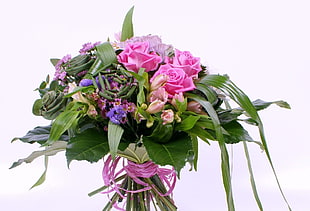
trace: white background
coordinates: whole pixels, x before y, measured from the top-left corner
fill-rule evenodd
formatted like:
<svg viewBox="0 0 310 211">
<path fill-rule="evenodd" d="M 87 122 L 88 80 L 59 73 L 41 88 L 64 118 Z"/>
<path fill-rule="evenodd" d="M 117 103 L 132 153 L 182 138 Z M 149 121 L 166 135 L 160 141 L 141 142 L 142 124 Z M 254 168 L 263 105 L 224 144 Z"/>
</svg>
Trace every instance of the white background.
<svg viewBox="0 0 310 211">
<path fill-rule="evenodd" d="M 47 121 L 31 114 L 32 103 L 39 96 L 34 90 L 48 74 L 53 75 L 53 68 L 49 61 L 52 57 L 60 58 L 68 53 L 75 55 L 85 42 L 105 41 L 109 36 L 113 41 L 115 32 L 120 31 L 124 16 L 131 6 L 135 5 L 134 20 L 135 35 L 159 34 L 165 43 L 172 44 L 178 49 L 191 51 L 193 55 L 201 57 L 202 62 L 214 73 L 229 74 L 232 80 L 254 100 L 260 98 L 269 101 L 284 99 L 291 104 L 292 110 L 287 110 L 273 106 L 269 109 L 261 112 L 271 155 L 284 191 L 293 209 L 299 211 L 310 210 L 310 195 L 309 110 L 309 76 L 310 36 L 309 23 L 310 17 L 308 1 L 264 0 L 257 1 L 241 0 L 230 1 L 218 0 L 191 1 L 171 0 L 144 1 L 116 0 L 112 1 L 96 0 L 58 0 L 50 1 L 28 0 L 13 0 L 0 2 L 0 47 L 1 86 L 0 169 L 0 210 L 9 211 L 29 210 L 36 211 L 72 210 L 76 211 L 93 210 L 102 210 L 107 200 L 106 196 L 99 194 L 90 199 L 86 194 L 102 185 L 101 170 L 103 165 L 101 161 L 95 164 L 74 161 L 68 170 L 63 152 L 50 159 L 47 180 L 43 185 L 32 190 L 28 190 L 41 174 L 44 168 L 42 158 L 8 171 L 11 164 L 19 158 L 27 157 L 37 146 L 18 142 L 10 143 L 11 138 L 23 136 L 29 130 L 38 125 L 48 125 Z M 177 184 L 174 197 L 180 211 L 205 210 L 226 210 L 224 191 L 221 180 L 218 144 L 214 143 L 209 146 L 202 143 L 200 147 L 199 172 L 189 172 L 187 166 L 182 172 L 181 179 Z M 281 211 L 287 209 L 278 189 L 265 155 L 256 145 L 249 145 L 259 193 L 266 211 Z M 243 150 L 241 144 L 229 148 L 233 153 L 233 185 L 236 211 L 258 210 L 252 195 Z M 258 138 L 257 131 L 250 127 L 253 138 Z"/>
</svg>

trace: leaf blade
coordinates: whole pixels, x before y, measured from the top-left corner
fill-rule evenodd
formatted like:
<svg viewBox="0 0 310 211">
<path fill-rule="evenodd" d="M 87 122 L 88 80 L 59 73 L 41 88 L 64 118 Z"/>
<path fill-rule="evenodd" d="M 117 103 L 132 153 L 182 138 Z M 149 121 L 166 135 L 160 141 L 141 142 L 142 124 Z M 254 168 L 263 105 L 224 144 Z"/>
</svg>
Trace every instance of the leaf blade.
<svg viewBox="0 0 310 211">
<path fill-rule="evenodd" d="M 75 137 L 72 137 L 68 143 L 66 150 L 67 165 L 69 166 L 72 160 L 85 160 L 91 163 L 96 162 L 109 152 L 109 147 L 108 142 L 107 135 L 105 132 L 97 130 L 96 128 L 88 128 L 81 133 L 76 135 Z"/>
<path fill-rule="evenodd" d="M 109 145 L 110 153 L 113 159 L 116 157 L 121 138 L 124 131 L 124 129 L 119 125 L 112 123 L 114 122 L 109 121 L 108 126 L 108 141 Z"/>
<path fill-rule="evenodd" d="M 124 41 L 134 36 L 134 33 L 132 19 L 134 9 L 134 5 L 127 13 L 123 22 L 121 36 L 121 40 L 119 41 Z"/>
</svg>

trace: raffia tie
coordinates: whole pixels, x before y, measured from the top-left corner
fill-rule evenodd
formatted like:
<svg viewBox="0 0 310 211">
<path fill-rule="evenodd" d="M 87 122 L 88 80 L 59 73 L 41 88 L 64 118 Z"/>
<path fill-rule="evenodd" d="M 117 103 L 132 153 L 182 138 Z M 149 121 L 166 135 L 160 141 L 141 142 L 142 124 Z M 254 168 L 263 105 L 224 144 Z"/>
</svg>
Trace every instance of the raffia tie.
<svg viewBox="0 0 310 211">
<path fill-rule="evenodd" d="M 122 157 L 117 157 L 114 161 L 110 155 L 109 155 L 107 159 L 104 163 L 103 171 L 102 174 L 105 186 L 109 187 L 109 191 L 102 192 L 103 194 L 107 194 L 113 192 L 119 193 L 119 196 L 125 199 L 125 193 L 137 193 L 147 191 L 153 189 L 161 196 L 167 196 L 173 193 L 176 181 L 176 174 L 175 169 L 161 168 L 156 164 L 151 161 L 146 162 L 141 164 L 137 163 L 127 160 L 127 164 L 125 164 L 125 159 L 123 159 L 123 163 L 121 169 L 117 171 L 118 165 Z M 143 188 L 136 190 L 128 190 L 121 187 L 121 184 L 115 180 L 126 173 L 132 180 L 138 184 L 143 186 Z M 150 178 L 157 175 L 162 182 L 168 188 L 166 193 L 164 194 L 158 191 L 154 184 L 152 185 L 148 184 L 139 178 Z M 112 205 L 117 209 L 122 210 L 125 210 L 119 207 L 118 207 L 116 203 Z"/>
</svg>

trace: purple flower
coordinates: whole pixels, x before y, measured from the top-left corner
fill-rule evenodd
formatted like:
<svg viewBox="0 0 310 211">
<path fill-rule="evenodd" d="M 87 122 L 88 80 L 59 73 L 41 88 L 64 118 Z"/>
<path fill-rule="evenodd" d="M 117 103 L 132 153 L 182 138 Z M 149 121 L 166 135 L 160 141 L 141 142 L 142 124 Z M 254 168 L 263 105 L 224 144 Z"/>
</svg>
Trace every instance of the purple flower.
<svg viewBox="0 0 310 211">
<path fill-rule="evenodd" d="M 173 52 L 173 48 L 172 45 L 169 45 L 162 43 L 162 41 L 160 37 L 156 35 L 146 35 L 148 36 L 134 37 L 127 41 L 128 42 L 148 42 L 149 44 L 150 51 L 156 52 L 157 53 L 163 57 L 161 58 L 165 58 L 171 52 Z"/>
<path fill-rule="evenodd" d="M 64 66 L 62 65 L 68 63 L 71 59 L 71 55 L 67 54 L 69 55 L 64 56 L 63 58 L 59 60 L 55 66 L 56 71 L 55 72 L 54 76 L 54 80 L 59 80 L 64 81 L 66 74 L 67 73 L 63 70 L 62 66 Z"/>
<path fill-rule="evenodd" d="M 79 84 L 79 86 L 85 87 L 88 86 L 93 85 L 93 83 L 91 79 L 82 79 Z"/>
<path fill-rule="evenodd" d="M 109 110 L 111 111 L 107 112 L 106 116 L 109 117 L 110 121 L 114 123 L 114 124 L 118 124 L 125 123 L 126 119 L 126 115 L 127 115 L 125 110 L 124 110 L 122 106 L 116 106 Z"/>
<path fill-rule="evenodd" d="M 102 42 L 98 41 L 100 42 L 96 42 L 93 44 L 90 42 L 83 44 L 82 49 L 80 49 L 79 53 L 82 55 L 84 55 L 89 51 L 91 50 L 96 46 L 98 45 Z"/>
</svg>

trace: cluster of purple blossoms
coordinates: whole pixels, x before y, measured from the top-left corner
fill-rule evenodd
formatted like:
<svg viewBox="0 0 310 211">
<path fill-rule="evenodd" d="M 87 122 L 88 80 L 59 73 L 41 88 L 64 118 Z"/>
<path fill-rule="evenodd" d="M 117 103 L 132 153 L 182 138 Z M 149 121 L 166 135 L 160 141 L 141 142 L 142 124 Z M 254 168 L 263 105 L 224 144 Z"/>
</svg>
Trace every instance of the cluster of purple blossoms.
<svg viewBox="0 0 310 211">
<path fill-rule="evenodd" d="M 104 98 L 100 98 L 96 101 L 101 111 L 101 116 L 104 118 L 109 118 L 112 123 L 117 124 L 123 124 L 127 122 L 127 114 L 135 111 L 135 104 L 126 100 L 118 99 L 113 100 L 115 101 L 110 101 Z"/>
<path fill-rule="evenodd" d="M 56 72 L 55 70 L 54 76 L 54 80 L 59 80 L 63 82 L 66 76 L 66 72 L 64 70 L 63 65 L 67 63 L 71 60 L 71 55 L 67 54 L 69 55 L 64 56 L 63 58 L 59 60 L 55 66 Z"/>
<path fill-rule="evenodd" d="M 82 49 L 79 50 L 79 52 L 81 55 L 85 55 L 86 54 L 96 46 L 102 43 L 99 41 L 92 44 L 91 42 L 90 42 L 83 44 Z"/>
<path fill-rule="evenodd" d="M 134 112 L 136 107 L 135 104 L 124 99 L 117 98 L 113 100 L 111 100 L 101 97 L 97 94 L 95 95 L 98 97 L 93 97 L 93 99 L 97 104 L 101 112 L 100 113 L 103 118 L 109 118 L 111 122 L 115 123 L 116 124 L 123 124 L 127 122 L 127 114 L 130 113 Z M 79 86 L 84 86 L 82 87 L 94 85 L 93 84 L 93 80 L 91 79 L 82 79 L 79 84 Z M 110 89 L 119 90 L 119 84 L 108 77 L 109 85 Z M 101 87 L 98 77 L 97 76 L 95 80 L 100 91 Z M 106 78 L 102 76 L 100 76 L 104 79 Z"/>
</svg>

